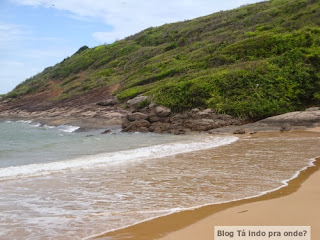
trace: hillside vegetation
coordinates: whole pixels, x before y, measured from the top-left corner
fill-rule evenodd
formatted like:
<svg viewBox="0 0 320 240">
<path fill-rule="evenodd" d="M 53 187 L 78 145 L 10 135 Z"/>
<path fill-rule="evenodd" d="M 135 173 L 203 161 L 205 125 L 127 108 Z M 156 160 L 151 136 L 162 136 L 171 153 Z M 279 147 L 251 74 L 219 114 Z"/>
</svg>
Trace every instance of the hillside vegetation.
<svg viewBox="0 0 320 240">
<path fill-rule="evenodd" d="M 149 28 L 135 35 L 108 45 L 103 45 L 90 49 L 85 46 L 81 48 L 72 56 L 52 67 L 18 85 L 7 97 L 17 98 L 42 92 L 52 92 L 48 101 L 58 101 L 99 88 L 120 83 L 120 87 L 114 93 L 121 102 L 141 94 L 151 96 L 156 103 L 167 106 L 177 112 L 193 108 L 211 108 L 220 113 L 226 113 L 236 116 L 253 118 L 257 119 L 294 110 L 297 110 L 320 103 L 320 0 L 272 0 L 245 6 L 229 11 L 224 11 L 196 19 L 165 25 L 155 28 Z"/>
</svg>

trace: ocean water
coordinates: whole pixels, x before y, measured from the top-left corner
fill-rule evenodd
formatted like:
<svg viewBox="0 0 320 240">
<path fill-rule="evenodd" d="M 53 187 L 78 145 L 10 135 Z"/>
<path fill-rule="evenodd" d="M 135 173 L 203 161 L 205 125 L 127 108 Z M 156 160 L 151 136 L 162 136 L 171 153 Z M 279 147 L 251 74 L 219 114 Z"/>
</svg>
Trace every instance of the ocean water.
<svg viewBox="0 0 320 240">
<path fill-rule="evenodd" d="M 0 239 L 86 239 L 99 234 L 171 213 L 201 206 L 257 196 L 284 186 L 303 169 L 311 165 L 315 158 L 320 156 L 320 134 L 312 133 L 268 134 L 257 137 L 249 136 L 238 138 L 234 136 L 200 134 L 183 136 L 131 133 L 122 133 L 115 128 L 111 134 L 100 135 L 101 131 L 83 132 L 75 132 L 77 126 L 64 126 L 52 127 L 24 121 L 20 122 L 0 122 Z"/>
</svg>

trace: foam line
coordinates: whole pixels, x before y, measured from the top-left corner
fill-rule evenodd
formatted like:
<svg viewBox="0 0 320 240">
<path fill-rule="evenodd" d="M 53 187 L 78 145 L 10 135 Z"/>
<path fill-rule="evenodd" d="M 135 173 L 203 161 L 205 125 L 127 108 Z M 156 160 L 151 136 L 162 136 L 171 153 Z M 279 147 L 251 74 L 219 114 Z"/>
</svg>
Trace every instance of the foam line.
<svg viewBox="0 0 320 240">
<path fill-rule="evenodd" d="M 109 166 L 153 158 L 159 158 L 195 151 L 208 149 L 230 144 L 237 141 L 238 137 L 229 136 L 227 137 L 216 137 L 196 138 L 195 141 L 182 142 L 158 145 L 128 150 L 85 156 L 73 159 L 53 162 L 49 163 L 34 164 L 19 166 L 4 168 L 0 169 L 0 180 L 6 180 L 29 177 L 40 176 L 70 170 L 84 169 L 96 167 L 104 167 Z"/>
</svg>

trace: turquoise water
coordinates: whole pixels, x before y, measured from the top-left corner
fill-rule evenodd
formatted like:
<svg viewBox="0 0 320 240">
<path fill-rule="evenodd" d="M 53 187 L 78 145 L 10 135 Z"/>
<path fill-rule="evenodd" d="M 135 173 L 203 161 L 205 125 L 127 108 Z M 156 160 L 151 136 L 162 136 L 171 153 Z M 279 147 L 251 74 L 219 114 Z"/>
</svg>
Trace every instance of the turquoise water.
<svg viewBox="0 0 320 240">
<path fill-rule="evenodd" d="M 107 134 L 101 134 L 102 130 L 86 132 L 76 132 L 78 126 L 69 126 L 63 125 L 58 127 L 43 125 L 42 126 L 38 123 L 29 121 L 20 121 L 16 122 L 10 121 L 0 122 L 0 168 L 40 163 L 46 163 L 75 158 L 80 156 L 91 155 L 99 153 L 112 152 L 132 149 L 171 142 L 183 139 L 185 137 L 179 137 L 172 135 L 165 135 L 130 133 L 121 133 L 119 129 L 113 129 L 111 133 Z"/>
</svg>

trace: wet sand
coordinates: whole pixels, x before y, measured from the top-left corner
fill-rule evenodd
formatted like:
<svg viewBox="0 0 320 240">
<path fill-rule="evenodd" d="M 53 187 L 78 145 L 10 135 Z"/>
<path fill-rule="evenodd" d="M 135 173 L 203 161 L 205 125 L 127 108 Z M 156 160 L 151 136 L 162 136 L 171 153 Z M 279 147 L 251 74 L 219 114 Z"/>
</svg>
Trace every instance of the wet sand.
<svg viewBox="0 0 320 240">
<path fill-rule="evenodd" d="M 275 199 L 268 200 L 263 197 L 259 199 L 255 202 L 242 204 L 210 216 L 176 232 L 171 233 L 160 240 L 198 239 L 207 240 L 213 240 L 213 227 L 216 226 L 311 226 L 311 239 L 320 239 L 320 209 L 319 205 L 320 199 L 320 189 L 319 185 L 320 179 L 320 170 L 309 177 L 312 172 L 319 169 L 320 161 L 318 158 L 316 167 L 313 167 L 304 172 L 301 176 L 291 182 L 289 186 L 285 191 L 292 191 L 293 193 L 288 195 L 282 190 L 278 191 Z M 303 182 L 300 187 L 298 186 Z"/>
<path fill-rule="evenodd" d="M 259 197 L 226 203 L 206 206 L 197 209 L 180 212 L 132 226 L 127 228 L 101 235 L 96 239 L 140 239 L 138 240 L 151 239 L 176 240 L 183 239 L 213 239 L 213 230 L 214 226 L 218 226 L 227 225 L 231 226 L 248 225 L 257 226 L 261 225 L 280 226 L 300 225 L 305 226 L 311 226 L 312 235 L 312 239 L 320 239 L 320 229 L 318 228 L 320 221 L 320 209 L 318 205 L 320 198 L 320 188 L 317 186 L 320 181 L 320 159 L 315 162 L 315 167 L 310 167 L 300 173 L 298 177 L 290 181 L 288 186 Z"/>
</svg>

